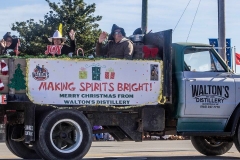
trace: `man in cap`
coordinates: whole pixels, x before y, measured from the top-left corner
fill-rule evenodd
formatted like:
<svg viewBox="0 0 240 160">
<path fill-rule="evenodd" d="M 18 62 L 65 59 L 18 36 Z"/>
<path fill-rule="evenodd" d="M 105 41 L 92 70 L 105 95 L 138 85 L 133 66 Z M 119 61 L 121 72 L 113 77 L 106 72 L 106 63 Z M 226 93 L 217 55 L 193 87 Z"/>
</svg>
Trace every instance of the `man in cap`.
<svg viewBox="0 0 240 160">
<path fill-rule="evenodd" d="M 133 44 L 129 39 L 125 38 L 126 35 L 124 29 L 120 27 L 115 24 L 113 24 L 112 28 L 111 33 L 109 36 L 108 43 L 104 46 L 103 47 L 102 42 L 107 38 L 107 34 L 106 32 L 102 32 L 99 37 L 99 39 L 96 46 L 96 54 L 102 56 L 106 56 L 111 58 L 128 59 L 132 59 L 133 51 Z"/>
</svg>

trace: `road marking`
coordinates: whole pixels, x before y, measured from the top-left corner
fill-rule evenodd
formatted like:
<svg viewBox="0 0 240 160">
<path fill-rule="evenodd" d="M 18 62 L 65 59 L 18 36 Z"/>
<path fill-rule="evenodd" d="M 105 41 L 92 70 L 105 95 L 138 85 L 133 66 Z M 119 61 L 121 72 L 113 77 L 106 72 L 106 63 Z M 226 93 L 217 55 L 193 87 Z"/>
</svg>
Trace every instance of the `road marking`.
<svg viewBox="0 0 240 160">
<path fill-rule="evenodd" d="M 103 148 L 103 149 L 100 150 L 134 150 L 138 151 L 147 150 L 145 151 L 154 150 L 159 150 L 157 151 L 164 150 L 180 150 L 178 148 L 174 149 L 175 148 L 143 148 L 135 149 L 137 148 L 133 149 L 126 149 L 122 148 L 124 149 L 118 148 L 106 148 L 108 149 Z M 188 150 L 197 151 L 195 149 L 183 148 L 181 148 L 181 150 L 185 150 L 190 151 Z"/>
</svg>

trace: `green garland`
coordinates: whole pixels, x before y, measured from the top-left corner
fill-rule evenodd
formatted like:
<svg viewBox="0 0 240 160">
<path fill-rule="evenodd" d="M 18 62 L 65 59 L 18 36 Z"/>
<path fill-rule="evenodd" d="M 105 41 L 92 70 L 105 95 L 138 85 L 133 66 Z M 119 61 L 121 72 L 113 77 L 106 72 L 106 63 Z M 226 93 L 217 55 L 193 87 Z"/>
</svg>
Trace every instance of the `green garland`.
<svg viewBox="0 0 240 160">
<path fill-rule="evenodd" d="M 67 59 L 76 59 L 91 60 L 120 60 L 122 59 L 114 58 L 108 58 L 99 56 L 92 58 L 85 57 L 73 55 L 75 56 L 71 57 L 70 57 L 67 55 L 54 56 L 44 55 L 45 54 L 36 56 L 30 55 L 24 55 L 16 56 L 4 55 L 0 55 L 0 58 L 12 58 L 16 59 L 20 58 L 21 59 L 36 58 L 43 58 L 50 59 L 54 58 L 63 59 L 69 58 Z M 145 60 L 149 60 L 147 61 L 151 60 L 155 61 L 156 60 L 163 60 L 160 58 L 150 58 L 148 59 L 132 59 L 135 60 L 141 60 L 139 61 Z M 125 58 L 124 60 L 126 60 Z"/>
</svg>

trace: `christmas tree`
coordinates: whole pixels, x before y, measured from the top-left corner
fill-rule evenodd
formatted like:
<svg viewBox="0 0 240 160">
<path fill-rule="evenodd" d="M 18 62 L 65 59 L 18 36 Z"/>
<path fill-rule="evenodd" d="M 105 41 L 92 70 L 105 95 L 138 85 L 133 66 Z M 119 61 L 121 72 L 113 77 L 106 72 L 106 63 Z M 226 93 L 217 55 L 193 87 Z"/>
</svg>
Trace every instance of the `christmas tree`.
<svg viewBox="0 0 240 160">
<path fill-rule="evenodd" d="M 14 74 L 13 73 L 13 77 L 10 81 L 12 82 L 9 84 L 8 85 L 9 87 L 14 89 L 17 90 L 26 89 L 26 84 L 25 86 L 26 80 L 25 82 L 24 76 L 21 69 L 20 68 L 20 64 L 18 64 Z"/>
</svg>

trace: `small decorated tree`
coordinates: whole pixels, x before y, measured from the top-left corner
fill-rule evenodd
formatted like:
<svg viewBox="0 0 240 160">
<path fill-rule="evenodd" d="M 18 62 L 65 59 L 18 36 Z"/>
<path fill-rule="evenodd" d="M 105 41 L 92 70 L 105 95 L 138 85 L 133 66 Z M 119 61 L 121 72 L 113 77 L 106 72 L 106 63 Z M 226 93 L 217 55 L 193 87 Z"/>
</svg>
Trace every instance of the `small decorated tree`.
<svg viewBox="0 0 240 160">
<path fill-rule="evenodd" d="M 20 64 L 18 64 L 14 74 L 13 73 L 13 78 L 9 81 L 11 81 L 10 84 L 8 84 L 9 87 L 14 89 L 17 90 L 26 89 L 26 81 L 25 81 L 23 73 L 20 67 Z"/>
</svg>

